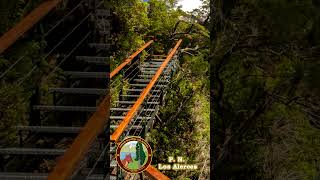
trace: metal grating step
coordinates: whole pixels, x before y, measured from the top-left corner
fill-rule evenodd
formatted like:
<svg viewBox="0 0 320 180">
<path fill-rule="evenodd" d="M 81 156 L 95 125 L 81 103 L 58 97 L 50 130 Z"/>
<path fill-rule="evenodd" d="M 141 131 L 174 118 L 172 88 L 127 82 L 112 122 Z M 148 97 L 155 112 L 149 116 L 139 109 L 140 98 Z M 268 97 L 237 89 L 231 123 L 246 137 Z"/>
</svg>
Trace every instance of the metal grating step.
<svg viewBox="0 0 320 180">
<path fill-rule="evenodd" d="M 0 172 L 0 179 L 3 180 L 46 180 L 48 176 L 48 174 L 46 173 L 35 173 L 17 172 Z M 99 174 L 95 175 L 92 175 L 87 178 L 89 180 L 103 180 L 104 176 Z"/>
<path fill-rule="evenodd" d="M 157 69 L 162 65 L 160 64 L 154 64 L 147 63 L 140 65 L 142 68 L 157 68 Z"/>
<path fill-rule="evenodd" d="M 115 103 L 122 104 L 133 104 L 137 101 L 115 101 Z M 156 105 L 161 103 L 157 102 L 146 102 L 146 104 L 156 104 Z"/>
<path fill-rule="evenodd" d="M 116 167 L 117 166 L 117 162 L 114 160 L 112 160 L 110 164 L 110 167 Z"/>
<path fill-rule="evenodd" d="M 117 176 L 113 175 L 111 175 L 109 176 L 110 180 L 117 180 Z"/>
<path fill-rule="evenodd" d="M 162 62 L 166 59 L 160 59 L 154 58 L 149 61 L 152 61 Z"/>
<path fill-rule="evenodd" d="M 41 133 L 79 133 L 79 131 L 83 128 L 81 127 L 68 127 L 50 126 L 17 126 L 16 129 L 22 131 L 29 131 Z"/>
<path fill-rule="evenodd" d="M 128 111 L 131 109 L 129 108 L 110 108 L 111 111 Z M 141 111 L 155 111 L 155 109 L 144 109 Z"/>
<path fill-rule="evenodd" d="M 105 72 L 89 72 L 73 71 L 65 71 L 64 74 L 71 77 L 72 78 L 109 78 L 109 74 Z"/>
<path fill-rule="evenodd" d="M 155 74 L 157 72 L 155 71 L 151 71 L 141 70 L 142 73 L 149 74 Z"/>
<path fill-rule="evenodd" d="M 144 71 L 157 71 L 159 68 L 145 67 L 141 67 L 141 70 Z"/>
<path fill-rule="evenodd" d="M 115 120 L 121 120 L 125 118 L 125 116 L 110 116 L 110 119 Z M 136 119 L 141 120 L 146 120 L 144 119 L 148 120 L 152 118 L 150 117 L 140 117 L 140 116 Z M 140 129 L 138 127 L 135 129 Z"/>
<path fill-rule="evenodd" d="M 110 31 L 104 30 L 105 31 L 99 30 L 98 33 L 99 31 L 99 35 L 105 35 L 103 36 L 107 37 L 111 35 Z"/>
<path fill-rule="evenodd" d="M 126 89 L 126 91 L 131 92 L 142 92 L 143 89 Z M 154 93 L 158 93 L 162 91 L 160 90 L 151 90 L 150 92 Z"/>
<path fill-rule="evenodd" d="M 68 127 L 50 126 L 16 126 L 16 129 L 20 131 L 30 131 L 38 133 L 69 133 L 71 134 L 78 133 L 81 131 L 82 127 Z M 110 129 L 115 129 L 119 126 L 117 125 L 110 125 Z M 133 129 L 142 129 L 142 126 L 132 126 Z M 111 115 L 110 119 L 112 117 Z M 118 118 L 118 116 L 115 117 Z"/>
<path fill-rule="evenodd" d="M 144 65 L 157 65 L 161 66 L 163 63 L 164 62 L 154 61 L 147 61 L 142 64 Z"/>
<path fill-rule="evenodd" d="M 132 81 L 144 83 L 148 83 L 152 80 L 150 79 L 135 79 Z M 169 83 L 169 81 L 167 80 L 159 80 L 156 82 L 163 83 Z"/>
<path fill-rule="evenodd" d="M 130 128 L 135 129 L 142 129 L 143 127 L 144 126 L 137 125 L 134 125 L 130 126 Z M 116 129 L 118 126 L 119 125 L 110 125 L 110 129 Z M 123 119 L 123 118 L 122 117 L 122 119 Z"/>
<path fill-rule="evenodd" d="M 76 58 L 75 56 L 76 60 L 83 61 L 91 64 L 100 65 L 109 65 L 110 63 L 110 57 L 106 57 L 90 56 L 76 56 Z"/>
<path fill-rule="evenodd" d="M 89 88 L 49 88 L 49 92 L 54 92 L 66 94 L 79 94 L 96 95 L 102 95 L 106 94 L 106 89 Z"/>
<path fill-rule="evenodd" d="M 139 74 L 141 75 L 137 75 L 141 78 L 152 78 L 155 76 L 153 75 Z M 166 78 L 170 78 L 170 76 L 163 76 Z"/>
<path fill-rule="evenodd" d="M 64 111 L 81 112 L 95 112 L 97 108 L 98 107 L 93 107 L 77 106 L 58 106 L 42 105 L 37 105 L 32 107 L 34 108 L 32 109 L 36 110 L 53 111 Z"/>
<path fill-rule="evenodd" d="M 0 154 L 6 154 L 23 155 L 61 155 L 66 151 L 63 149 L 54 149 L 36 148 L 0 148 Z"/>
<path fill-rule="evenodd" d="M 141 96 L 139 95 L 119 95 L 122 97 L 132 97 L 137 98 Z M 161 96 L 157 95 L 151 95 L 151 97 L 152 97 L 156 98 Z"/>
<path fill-rule="evenodd" d="M 0 179 L 3 180 L 46 180 L 48 175 L 47 173 L 32 173 L 16 172 L 0 172 Z"/>
<path fill-rule="evenodd" d="M 166 58 L 168 56 L 166 55 L 150 55 L 151 57 L 155 57 Z"/>
<path fill-rule="evenodd" d="M 149 84 L 130 84 L 131 86 L 136 87 L 145 87 Z M 152 87 L 161 87 L 159 88 L 167 87 L 167 85 L 155 85 Z"/>
</svg>

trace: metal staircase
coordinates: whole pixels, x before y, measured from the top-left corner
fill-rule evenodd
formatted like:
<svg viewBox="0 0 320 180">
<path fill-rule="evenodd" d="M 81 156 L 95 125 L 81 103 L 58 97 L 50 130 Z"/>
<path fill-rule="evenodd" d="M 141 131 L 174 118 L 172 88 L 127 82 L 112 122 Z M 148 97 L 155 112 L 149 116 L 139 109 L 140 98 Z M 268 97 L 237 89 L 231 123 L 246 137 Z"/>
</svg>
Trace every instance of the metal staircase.
<svg viewBox="0 0 320 180">
<path fill-rule="evenodd" d="M 47 179 L 49 172 L 53 169 L 55 162 L 60 156 L 64 154 L 77 135 L 82 129 L 86 121 L 97 108 L 98 103 L 107 93 L 107 88 L 109 81 L 109 75 L 110 55 L 112 44 L 109 43 L 106 35 L 110 34 L 110 22 L 106 28 L 101 25 L 101 21 L 108 22 L 109 11 L 102 5 L 101 1 L 98 6 L 88 11 L 88 15 L 82 20 L 80 24 L 75 26 L 75 30 L 86 22 L 96 26 L 83 33 L 88 35 L 81 37 L 77 37 L 80 31 L 86 31 L 80 28 L 78 32 L 72 31 L 67 35 L 69 39 L 58 43 L 54 50 L 59 50 L 59 46 L 69 41 L 76 41 L 77 45 L 71 51 L 66 53 L 63 51 L 61 56 L 57 59 L 58 64 L 49 75 L 53 74 L 58 69 L 62 69 L 63 85 L 49 87 L 47 92 L 52 98 L 52 104 L 33 104 L 32 109 L 31 123 L 28 125 L 21 125 L 17 124 L 16 129 L 19 133 L 20 144 L 15 147 L 10 147 L 0 148 L 1 165 L 3 165 L 0 174 L 0 180 L 6 180 Z M 78 171 L 73 174 L 73 179 L 79 179 L 83 178 L 95 180 L 106 178 L 103 170 L 107 163 L 105 160 L 99 160 L 99 164 L 93 167 L 92 161 L 96 161 L 107 145 L 105 134 L 96 139 L 90 150 L 90 153 L 81 163 Z M 85 1 L 79 2 L 86 6 Z M 91 21 L 86 18 L 91 15 Z M 45 168 L 40 168 L 45 164 Z M 92 172 L 88 176 L 88 171 Z M 99 21 L 96 17 L 99 16 Z M 52 163 L 49 166 L 48 162 Z"/>
<path fill-rule="evenodd" d="M 45 54 L 44 59 L 55 58 L 56 65 L 46 78 L 58 83 L 47 88 L 46 94 L 50 94 L 45 101 L 41 101 L 37 96 L 31 100 L 32 104 L 29 124 L 16 124 L 16 130 L 19 135 L 19 143 L 11 147 L 0 148 L 0 180 L 29 180 L 86 179 L 94 180 L 117 179 L 129 179 L 134 180 L 144 177 L 140 175 L 131 175 L 121 170 L 115 161 L 116 143 L 129 136 L 139 136 L 144 138 L 153 126 L 157 114 L 165 96 L 172 77 L 177 69 L 179 52 L 182 39 L 177 42 L 174 48 L 169 51 L 168 55 L 153 55 L 152 48 L 148 49 L 153 40 L 146 43 L 110 73 L 110 51 L 112 44 L 109 37 L 111 33 L 110 12 L 104 6 L 109 0 L 80 0 L 71 10 L 46 32 L 42 38 L 49 44 L 40 51 Z M 0 53 L 5 51 L 26 32 L 29 30 L 58 5 L 62 0 L 45 1 L 0 38 Z M 143 174 L 154 179 L 168 180 L 170 179 L 150 164 Z M 34 62 L 34 66 L 24 77 L 19 77 L 16 84 L 23 86 L 29 86 L 25 81 L 31 77 L 39 65 Z M 23 61 L 25 57 L 21 57 L 0 75 L 0 79 L 5 77 L 15 66 Z M 70 24 L 64 22 L 71 13 L 77 14 Z M 110 95 L 118 94 L 116 100 L 112 101 L 112 107 L 110 107 Z M 147 59 L 142 59 L 142 50 L 149 55 Z M 113 86 L 121 86 L 112 91 Z M 86 13 L 78 16 L 85 9 Z M 130 112 L 134 112 L 135 115 L 131 117 Z M 35 92 L 41 92 L 39 87 Z M 120 78 L 113 78 L 120 74 Z M 39 86 L 38 82 L 31 82 Z"/>
<path fill-rule="evenodd" d="M 162 74 L 153 87 L 150 94 L 148 96 L 144 101 L 143 105 L 138 110 L 135 117 L 133 118 L 123 134 L 122 133 L 121 139 L 130 136 L 137 136 L 145 138 L 146 133 L 151 130 L 155 121 L 155 116 L 158 112 L 160 106 L 165 95 L 166 90 L 169 86 L 170 81 L 175 72 L 177 68 L 178 62 L 177 54 L 170 62 L 162 73 Z M 162 62 L 166 59 L 166 55 L 151 55 L 148 59 L 140 63 L 137 67 L 140 70 L 132 76 L 127 78 L 128 84 L 121 92 L 122 92 L 119 96 L 120 101 L 115 101 L 114 106 L 110 109 L 112 110 L 110 118 L 111 126 L 117 126 L 125 117 L 134 103 L 136 102 L 142 91 L 149 83 L 156 72 L 159 68 Z M 132 179 L 139 179 L 137 174 L 136 176 L 127 174 L 118 167 L 115 159 L 115 155 L 116 145 L 112 142 L 111 147 L 110 159 L 111 163 L 110 178 L 113 179 L 123 179 L 129 175 Z M 115 129 L 112 128 L 111 127 L 111 135 Z"/>
</svg>

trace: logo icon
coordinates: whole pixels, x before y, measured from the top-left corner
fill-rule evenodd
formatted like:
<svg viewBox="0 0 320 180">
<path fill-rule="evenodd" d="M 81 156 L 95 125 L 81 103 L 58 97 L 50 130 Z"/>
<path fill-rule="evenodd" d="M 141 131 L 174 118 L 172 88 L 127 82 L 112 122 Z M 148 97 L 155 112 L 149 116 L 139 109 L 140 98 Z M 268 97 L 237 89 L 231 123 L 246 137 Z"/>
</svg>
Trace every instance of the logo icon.
<svg viewBox="0 0 320 180">
<path fill-rule="evenodd" d="M 116 159 L 120 167 L 127 172 L 132 173 L 140 173 L 146 169 L 151 163 L 152 157 L 152 151 L 150 145 L 143 139 L 142 138 L 133 136 L 134 137 L 129 137 L 124 140 L 118 145 L 116 153 Z"/>
</svg>

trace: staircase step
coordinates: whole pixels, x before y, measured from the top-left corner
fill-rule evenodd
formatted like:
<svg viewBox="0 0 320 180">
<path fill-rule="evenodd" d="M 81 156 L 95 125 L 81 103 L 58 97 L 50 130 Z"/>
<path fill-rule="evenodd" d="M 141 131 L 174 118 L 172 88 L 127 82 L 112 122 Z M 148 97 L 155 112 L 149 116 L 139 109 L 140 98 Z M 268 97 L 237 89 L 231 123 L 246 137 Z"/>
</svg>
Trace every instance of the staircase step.
<svg viewBox="0 0 320 180">
<path fill-rule="evenodd" d="M 166 55 L 149 55 L 152 57 L 165 58 L 168 56 Z"/>
<path fill-rule="evenodd" d="M 129 108 L 110 108 L 111 111 L 125 111 L 123 112 L 128 111 L 131 109 Z M 141 111 L 155 111 L 155 109 L 144 109 Z"/>
<path fill-rule="evenodd" d="M 61 155 L 66 151 L 63 149 L 55 149 L 35 148 L 0 148 L 0 154 L 7 154 L 24 155 Z"/>
<path fill-rule="evenodd" d="M 109 50 L 111 48 L 111 44 L 99 43 L 90 43 L 88 44 L 90 48 L 95 48 L 101 50 Z"/>
<path fill-rule="evenodd" d="M 156 74 L 156 71 L 143 71 L 142 69 L 141 73 L 145 75 L 152 74 Z"/>
<path fill-rule="evenodd" d="M 120 104 L 133 104 L 137 101 L 115 101 L 115 103 Z M 161 104 L 158 102 L 147 102 L 147 104 Z"/>
<path fill-rule="evenodd" d="M 145 68 L 155 68 L 157 69 L 162 65 L 158 64 L 160 65 L 154 64 L 144 64 L 140 65 L 140 67 Z"/>
<path fill-rule="evenodd" d="M 75 60 L 84 61 L 91 64 L 102 65 L 109 65 L 110 63 L 110 57 L 106 57 L 92 56 L 76 56 L 75 58 L 77 59 Z"/>
<path fill-rule="evenodd" d="M 144 71 L 157 71 L 159 68 L 145 67 L 141 67 L 141 70 Z"/>
<path fill-rule="evenodd" d="M 99 30 L 98 33 L 99 31 L 99 35 L 107 37 L 111 35 L 111 32 L 107 30 Z"/>
<path fill-rule="evenodd" d="M 81 127 L 68 127 L 50 126 L 17 126 L 16 128 L 17 130 L 26 131 L 30 131 L 40 133 L 79 133 L 79 131 L 83 128 Z"/>
<path fill-rule="evenodd" d="M 117 176 L 115 175 L 111 175 L 109 176 L 110 180 L 117 180 Z"/>
<path fill-rule="evenodd" d="M 87 178 L 85 179 L 88 180 L 104 180 L 104 176 L 102 173 L 101 175 L 97 174 L 98 175 L 91 175 Z"/>
<path fill-rule="evenodd" d="M 165 59 L 152 58 L 151 61 L 163 62 Z"/>
<path fill-rule="evenodd" d="M 137 98 L 141 96 L 139 95 L 119 95 L 122 97 L 132 97 Z M 161 96 L 157 95 L 151 95 L 151 97 L 152 97 L 156 98 Z"/>
<path fill-rule="evenodd" d="M 70 76 L 72 78 L 109 78 L 109 74 L 106 72 L 89 72 L 73 71 L 65 71 L 64 74 Z"/>
<path fill-rule="evenodd" d="M 136 87 L 145 87 L 149 84 L 131 84 L 131 86 Z M 159 88 L 167 87 L 167 85 L 162 85 L 158 84 L 153 86 L 154 87 L 161 87 Z"/>
<path fill-rule="evenodd" d="M 133 125 L 128 127 L 132 128 L 130 129 L 142 129 L 143 127 L 144 126 L 137 125 Z M 110 125 L 111 130 L 112 129 L 115 129 L 119 126 L 117 125 Z M 122 119 L 123 119 L 123 118 L 122 117 Z"/>
<path fill-rule="evenodd" d="M 134 79 L 133 81 L 137 82 L 148 83 L 152 80 L 150 79 Z M 165 80 L 159 80 L 156 82 L 165 83 L 169 83 L 169 81 Z"/>
<path fill-rule="evenodd" d="M 47 180 L 48 174 L 46 173 L 37 173 L 19 172 L 0 172 L 0 179 L 3 180 Z M 89 180 L 103 180 L 104 178 L 104 176 L 99 174 L 95 175 L 92 175 L 87 178 Z"/>
<path fill-rule="evenodd" d="M 106 89 L 87 88 L 49 88 L 49 92 L 54 92 L 66 94 L 80 94 L 97 95 L 102 95 L 106 94 Z"/>
<path fill-rule="evenodd" d="M 0 179 L 3 180 L 46 180 L 48 175 L 47 173 L 33 173 L 17 172 L 0 172 Z"/>
<path fill-rule="evenodd" d="M 110 164 L 110 167 L 116 167 L 117 166 L 117 162 L 114 160 L 112 160 Z"/>
<path fill-rule="evenodd" d="M 139 74 L 141 75 L 137 75 L 141 78 L 152 78 L 155 76 L 153 75 Z M 163 76 L 166 78 L 167 77 L 168 78 L 171 76 Z"/>
<path fill-rule="evenodd" d="M 44 105 L 37 105 L 32 107 L 34 108 L 32 109 L 37 110 L 54 111 L 63 111 L 80 112 L 95 112 L 97 108 L 98 107 L 94 107 L 78 106 L 60 106 Z"/>
<path fill-rule="evenodd" d="M 163 62 L 155 61 L 147 61 L 142 64 L 144 65 L 156 65 L 160 66 L 164 63 Z"/>
<path fill-rule="evenodd" d="M 16 129 L 20 131 L 30 131 L 38 133 L 68 133 L 72 134 L 74 133 L 78 133 L 81 131 L 82 127 L 68 127 L 50 126 L 16 126 Z M 117 125 L 110 125 L 110 129 L 115 129 L 119 126 Z M 134 126 L 131 128 L 136 129 L 140 129 L 143 127 L 141 126 Z M 110 119 L 119 119 L 119 116 L 111 116 Z"/>
<path fill-rule="evenodd" d="M 110 119 L 115 120 L 121 120 L 125 118 L 125 116 L 110 116 Z M 141 120 L 148 119 L 148 120 L 152 118 L 150 117 L 140 117 L 140 115 L 137 119 Z M 139 129 L 138 125 L 136 129 Z M 142 129 L 142 126 L 141 127 Z"/>
<path fill-rule="evenodd" d="M 115 154 L 116 152 L 116 148 L 112 149 L 110 147 L 110 154 Z"/>
<path fill-rule="evenodd" d="M 126 89 L 126 91 L 131 92 L 141 92 L 144 90 L 142 89 Z M 154 93 L 158 93 L 162 91 L 160 90 L 152 90 L 149 92 Z"/>
</svg>

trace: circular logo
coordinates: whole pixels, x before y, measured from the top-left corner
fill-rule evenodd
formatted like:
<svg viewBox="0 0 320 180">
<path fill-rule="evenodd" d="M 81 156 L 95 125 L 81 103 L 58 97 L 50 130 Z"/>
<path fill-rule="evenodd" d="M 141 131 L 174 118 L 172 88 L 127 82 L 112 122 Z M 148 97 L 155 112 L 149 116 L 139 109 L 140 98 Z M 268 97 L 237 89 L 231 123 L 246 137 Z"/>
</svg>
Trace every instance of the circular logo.
<svg viewBox="0 0 320 180">
<path fill-rule="evenodd" d="M 132 173 L 139 173 L 145 170 L 151 163 L 152 155 L 152 151 L 150 145 L 143 139 L 139 137 L 129 137 L 124 140 L 118 145 L 116 153 L 116 159 L 120 167 L 127 172 Z"/>
</svg>

